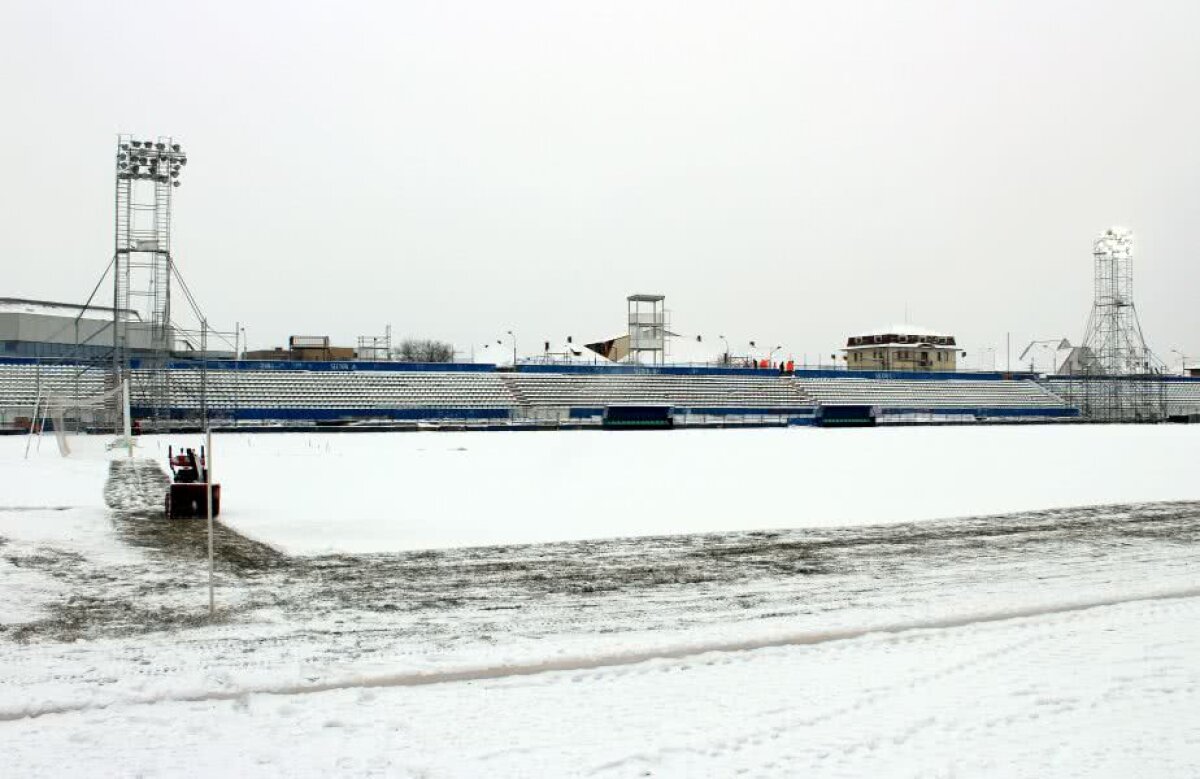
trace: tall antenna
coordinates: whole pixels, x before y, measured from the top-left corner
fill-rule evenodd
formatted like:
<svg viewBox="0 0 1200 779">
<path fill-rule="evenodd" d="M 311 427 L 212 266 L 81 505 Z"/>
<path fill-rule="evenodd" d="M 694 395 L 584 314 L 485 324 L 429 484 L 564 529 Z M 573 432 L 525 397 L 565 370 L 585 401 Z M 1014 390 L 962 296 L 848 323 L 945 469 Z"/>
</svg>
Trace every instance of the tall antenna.
<svg viewBox="0 0 1200 779">
<path fill-rule="evenodd" d="M 171 321 L 171 277 L 172 273 L 171 234 L 172 192 L 180 183 L 180 173 L 188 158 L 180 146 L 169 137 L 159 137 L 156 141 L 142 140 L 123 134 L 118 136 L 116 156 L 113 337 L 114 341 L 114 370 L 118 381 L 130 378 L 132 350 L 136 348 L 142 356 L 139 399 L 159 424 L 169 419 L 170 392 L 167 365 L 174 343 Z"/>
</svg>

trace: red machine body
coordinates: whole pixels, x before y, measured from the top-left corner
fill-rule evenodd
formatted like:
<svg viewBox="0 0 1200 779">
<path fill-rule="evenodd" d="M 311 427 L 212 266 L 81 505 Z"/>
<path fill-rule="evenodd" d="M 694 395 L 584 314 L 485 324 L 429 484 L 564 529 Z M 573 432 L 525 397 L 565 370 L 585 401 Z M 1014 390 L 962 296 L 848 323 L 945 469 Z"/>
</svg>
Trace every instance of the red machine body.
<svg viewBox="0 0 1200 779">
<path fill-rule="evenodd" d="M 178 454 L 169 446 L 168 458 L 172 479 L 165 501 L 165 513 L 168 518 L 206 518 L 208 497 L 208 472 L 204 448 L 202 446 L 198 455 L 194 449 L 181 449 Z M 220 509 L 220 484 L 212 484 L 212 517 L 218 516 Z"/>
</svg>

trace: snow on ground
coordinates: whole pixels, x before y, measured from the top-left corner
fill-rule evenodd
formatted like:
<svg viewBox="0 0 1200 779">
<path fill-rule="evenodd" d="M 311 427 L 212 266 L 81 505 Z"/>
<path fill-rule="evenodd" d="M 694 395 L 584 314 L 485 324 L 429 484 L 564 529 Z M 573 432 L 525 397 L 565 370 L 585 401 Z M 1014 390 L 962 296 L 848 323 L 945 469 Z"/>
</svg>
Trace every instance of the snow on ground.
<svg viewBox="0 0 1200 779">
<path fill-rule="evenodd" d="M 755 529 L 873 524 L 1095 504 L 1200 499 L 1194 466 L 1200 459 L 1200 427 L 1030 425 L 839 430 L 810 429 L 518 432 L 300 434 L 217 436 L 214 469 L 223 485 L 223 519 L 237 530 L 294 554 L 393 552 L 398 550 Z"/>
<path fill-rule="evenodd" d="M 15 775 L 59 774 L 172 776 L 254 774 L 298 776 L 379 774 L 413 776 L 948 776 L 1186 776 L 1200 767 L 1200 663 L 1200 598 L 1142 603 L 945 630 L 920 630 L 841 641 L 648 661 L 637 665 L 421 686 L 351 687 L 309 695 L 261 695 L 82 711 L 3 723 L 0 738 L 6 764 Z"/>
<path fill-rule="evenodd" d="M 136 465 L 104 494 L 110 457 L 101 439 L 77 439 L 67 462 L 50 445 L 26 462 L 20 439 L 0 439 L 0 647 L 0 752 L 11 775 L 296 775 L 376 773 L 443 776 L 594 775 L 1188 775 L 1200 760 L 1200 506 L 1192 474 L 1200 428 L 1059 426 L 852 431 L 750 430 L 656 433 L 454 433 L 219 436 L 216 461 L 232 526 L 271 543 L 270 547 L 218 525 L 217 619 L 207 619 L 203 523 L 165 523 L 138 508 L 156 505 L 153 474 Z M 623 478 L 647 460 L 667 490 Z M 164 462 L 167 439 L 144 438 L 138 456 Z M 520 546 L 539 537 L 591 539 Z M 497 546 L 465 548 L 507 530 Z"/>
</svg>

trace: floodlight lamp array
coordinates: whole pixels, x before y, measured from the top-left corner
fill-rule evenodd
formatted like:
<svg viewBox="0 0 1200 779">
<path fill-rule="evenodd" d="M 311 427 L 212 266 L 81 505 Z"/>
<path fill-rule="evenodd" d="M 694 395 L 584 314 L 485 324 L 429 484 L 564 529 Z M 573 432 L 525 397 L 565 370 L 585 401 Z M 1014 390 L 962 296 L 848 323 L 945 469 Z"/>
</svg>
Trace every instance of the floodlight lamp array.
<svg viewBox="0 0 1200 779">
<path fill-rule="evenodd" d="M 120 141 L 116 158 L 118 179 L 135 180 L 152 180 L 158 183 L 169 183 L 175 187 L 180 186 L 181 168 L 187 164 L 187 156 L 178 143 L 172 143 L 135 140 Z"/>
</svg>

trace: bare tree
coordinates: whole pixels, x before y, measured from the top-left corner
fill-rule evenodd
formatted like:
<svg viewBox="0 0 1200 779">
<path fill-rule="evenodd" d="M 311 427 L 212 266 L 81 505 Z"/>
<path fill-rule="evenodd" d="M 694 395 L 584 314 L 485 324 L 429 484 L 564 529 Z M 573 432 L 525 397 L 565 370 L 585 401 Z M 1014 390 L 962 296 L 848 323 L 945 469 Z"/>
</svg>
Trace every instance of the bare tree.
<svg viewBox="0 0 1200 779">
<path fill-rule="evenodd" d="M 454 347 L 451 343 L 430 339 L 422 339 L 409 338 L 402 340 L 395 350 L 396 357 L 403 362 L 418 362 L 441 363 L 453 362 L 454 356 Z"/>
</svg>

